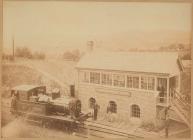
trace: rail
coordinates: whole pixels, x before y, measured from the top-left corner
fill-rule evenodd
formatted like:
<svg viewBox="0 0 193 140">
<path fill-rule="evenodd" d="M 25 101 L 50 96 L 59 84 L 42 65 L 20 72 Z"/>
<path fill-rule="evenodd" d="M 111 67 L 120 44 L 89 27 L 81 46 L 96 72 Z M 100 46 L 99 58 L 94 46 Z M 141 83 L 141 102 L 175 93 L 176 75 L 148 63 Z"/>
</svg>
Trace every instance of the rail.
<svg viewBox="0 0 193 140">
<path fill-rule="evenodd" d="M 103 136 L 104 134 L 107 135 L 112 135 L 116 137 L 117 136 L 121 136 L 123 138 L 130 138 L 134 139 L 139 138 L 137 139 L 142 138 L 143 138 L 145 137 L 138 134 L 134 134 L 127 132 L 126 132 L 122 130 L 116 129 L 111 128 L 113 127 L 109 127 L 106 125 L 98 123 L 95 122 L 95 123 L 88 121 L 84 122 L 87 124 L 83 126 L 84 127 L 78 126 L 83 129 L 87 129 L 89 131 L 88 135 L 92 135 L 95 134 L 93 135 L 99 134 L 99 136 Z"/>
</svg>

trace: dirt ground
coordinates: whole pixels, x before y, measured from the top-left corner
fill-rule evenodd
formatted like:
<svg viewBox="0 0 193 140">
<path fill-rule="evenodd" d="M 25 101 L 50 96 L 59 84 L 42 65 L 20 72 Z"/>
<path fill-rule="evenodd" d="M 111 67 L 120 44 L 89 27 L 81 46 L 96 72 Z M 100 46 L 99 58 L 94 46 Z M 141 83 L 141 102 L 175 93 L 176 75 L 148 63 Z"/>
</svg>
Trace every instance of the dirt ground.
<svg viewBox="0 0 193 140">
<path fill-rule="evenodd" d="M 18 118 L 8 124 L 6 126 L 2 127 L 2 137 L 5 138 L 38 138 L 44 137 L 45 139 L 46 137 L 53 138 L 64 138 L 76 137 L 74 136 L 66 133 L 66 132 L 58 130 L 52 129 L 43 128 L 39 126 L 29 124 L 24 122 L 21 118 Z"/>
</svg>

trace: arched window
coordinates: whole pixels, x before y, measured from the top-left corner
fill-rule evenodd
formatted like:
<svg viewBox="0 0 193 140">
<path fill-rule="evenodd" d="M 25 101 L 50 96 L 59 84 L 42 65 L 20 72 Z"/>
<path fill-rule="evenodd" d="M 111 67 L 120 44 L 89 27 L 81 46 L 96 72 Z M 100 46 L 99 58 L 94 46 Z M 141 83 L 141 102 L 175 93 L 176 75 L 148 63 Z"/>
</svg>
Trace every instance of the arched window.
<svg viewBox="0 0 193 140">
<path fill-rule="evenodd" d="M 107 108 L 107 114 L 109 112 L 113 113 L 117 113 L 117 106 L 116 102 L 112 101 L 109 101 L 109 104 Z"/>
<path fill-rule="evenodd" d="M 131 108 L 131 116 L 134 117 L 140 118 L 140 109 L 138 105 L 132 105 Z"/>
<path fill-rule="evenodd" d="M 95 98 L 91 97 L 89 100 L 89 106 L 90 108 L 94 108 L 94 106 L 96 102 Z"/>
</svg>

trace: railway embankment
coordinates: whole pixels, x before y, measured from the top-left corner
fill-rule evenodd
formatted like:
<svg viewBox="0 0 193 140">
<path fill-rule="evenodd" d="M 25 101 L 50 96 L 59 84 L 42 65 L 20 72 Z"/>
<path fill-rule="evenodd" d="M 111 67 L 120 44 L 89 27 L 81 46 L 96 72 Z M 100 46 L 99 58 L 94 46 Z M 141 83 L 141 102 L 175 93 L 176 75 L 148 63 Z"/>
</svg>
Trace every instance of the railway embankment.
<svg viewBox="0 0 193 140">
<path fill-rule="evenodd" d="M 11 63 L 13 64 L 3 64 L 2 67 L 2 82 L 1 93 L 2 101 L 1 99 L 2 109 L 2 120 L 1 122 L 2 126 L 3 126 L 7 124 L 13 120 L 13 118 L 11 114 L 10 113 L 10 100 L 11 96 L 10 91 L 12 87 L 23 84 L 30 84 L 34 85 L 43 84 L 51 88 L 59 88 L 61 87 L 58 83 L 53 80 L 49 80 L 51 79 L 48 77 L 47 77 L 38 71 L 34 69 L 24 65 L 22 65 Z"/>
</svg>

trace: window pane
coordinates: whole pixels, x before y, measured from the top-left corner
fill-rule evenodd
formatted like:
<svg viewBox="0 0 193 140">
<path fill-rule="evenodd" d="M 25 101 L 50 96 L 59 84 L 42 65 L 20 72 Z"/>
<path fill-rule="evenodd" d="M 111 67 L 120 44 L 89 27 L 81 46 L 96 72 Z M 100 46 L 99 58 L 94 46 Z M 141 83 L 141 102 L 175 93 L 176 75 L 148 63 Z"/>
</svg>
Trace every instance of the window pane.
<svg viewBox="0 0 193 140">
<path fill-rule="evenodd" d="M 141 89 L 147 89 L 147 80 L 148 82 L 147 78 L 148 77 L 141 77 Z"/>
<path fill-rule="evenodd" d="M 157 90 L 159 91 L 163 90 L 166 91 L 167 89 L 167 79 L 165 78 L 157 78 Z"/>
<path fill-rule="evenodd" d="M 132 77 L 128 76 L 127 77 L 127 86 L 128 88 L 132 88 L 133 87 L 132 84 Z"/>
<path fill-rule="evenodd" d="M 154 90 L 155 84 L 155 79 L 153 77 L 149 77 L 148 80 L 148 89 L 150 90 Z"/>
<path fill-rule="evenodd" d="M 155 85 L 155 81 L 154 77 L 141 77 L 141 88 L 143 89 L 150 90 L 154 90 Z"/>
<path fill-rule="evenodd" d="M 139 88 L 139 77 L 133 77 L 133 88 Z"/>
<path fill-rule="evenodd" d="M 100 84 L 100 73 L 94 72 L 90 72 L 90 83 L 96 84 Z"/>
<path fill-rule="evenodd" d="M 123 75 L 115 74 L 113 75 L 114 81 L 114 86 L 121 87 L 125 87 L 125 76 Z"/>
<path fill-rule="evenodd" d="M 135 76 L 127 76 L 127 87 L 130 88 L 139 88 L 139 77 Z"/>
<path fill-rule="evenodd" d="M 110 74 L 102 74 L 102 84 L 105 85 L 112 85 L 112 75 Z"/>
</svg>

